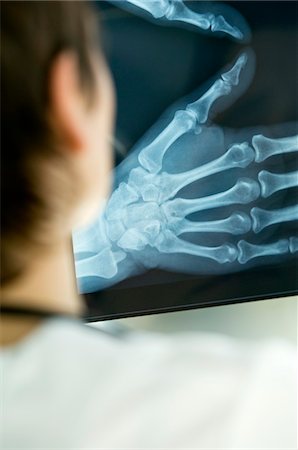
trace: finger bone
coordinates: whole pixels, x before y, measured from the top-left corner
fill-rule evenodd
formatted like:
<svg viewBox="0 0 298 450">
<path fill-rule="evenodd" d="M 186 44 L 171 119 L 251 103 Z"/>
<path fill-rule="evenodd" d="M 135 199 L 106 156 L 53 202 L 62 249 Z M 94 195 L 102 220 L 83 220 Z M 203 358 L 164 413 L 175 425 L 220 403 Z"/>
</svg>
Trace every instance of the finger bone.
<svg viewBox="0 0 298 450">
<path fill-rule="evenodd" d="M 157 19 L 165 16 L 167 12 L 171 7 L 169 0 L 148 1 L 140 0 L 126 0 L 127 2 L 136 6 L 150 13 L 153 17 Z"/>
<path fill-rule="evenodd" d="M 258 257 L 280 255 L 285 254 L 289 252 L 289 243 L 287 239 L 282 239 L 273 243 L 269 244 L 258 245 L 252 244 L 244 240 L 240 240 L 237 245 L 239 252 L 238 260 L 240 264 L 244 264 L 250 260 Z"/>
<path fill-rule="evenodd" d="M 202 97 L 196 101 L 190 104 L 186 107 L 186 111 L 192 111 L 196 116 L 197 120 L 199 124 L 203 124 L 208 120 L 209 112 L 211 107 L 217 99 L 228 94 L 232 91 L 232 87 L 238 85 L 240 73 L 243 68 L 246 64 L 248 58 L 246 54 L 241 54 L 232 68 L 228 71 L 222 74 L 220 79 L 216 80 Z"/>
<path fill-rule="evenodd" d="M 282 190 L 298 186 L 298 171 L 288 173 L 284 174 L 277 174 L 264 170 L 259 173 L 258 177 L 261 187 L 261 191 L 262 197 L 266 198 L 270 196 L 276 192 Z"/>
<path fill-rule="evenodd" d="M 254 232 L 258 233 L 268 226 L 275 224 L 298 220 L 298 205 L 294 205 L 280 209 L 272 210 L 267 210 L 256 207 L 252 208 L 250 213 L 252 218 L 253 223 L 252 227 Z"/>
<path fill-rule="evenodd" d="M 205 123 L 208 117 L 210 108 L 216 100 L 222 96 L 229 94 L 234 86 L 238 85 L 240 72 L 247 62 L 247 54 L 241 54 L 232 68 L 228 71 L 222 74 L 220 79 L 217 79 L 202 97 L 196 101 L 187 105 L 186 109 L 177 111 L 173 119 L 167 127 L 148 145 L 141 151 L 138 157 L 139 164 L 151 173 L 158 173 L 162 167 L 162 162 L 165 154 L 172 144 L 183 134 L 192 129 L 197 128 L 197 132 L 201 131 L 199 125 Z"/>
<path fill-rule="evenodd" d="M 293 152 L 298 152 L 298 135 L 282 138 L 276 139 L 272 139 L 264 136 L 260 134 L 261 135 L 255 135 L 252 139 L 252 144 L 255 150 L 256 154 L 256 162 L 261 162 L 274 155 Z"/>
<path fill-rule="evenodd" d="M 213 31 L 217 31 L 224 32 L 232 36 L 237 39 L 242 40 L 244 36 L 242 32 L 235 26 L 230 25 L 225 19 L 222 15 L 218 16 L 213 16 L 211 20 L 211 30 Z"/>
<path fill-rule="evenodd" d="M 176 2 L 171 2 L 171 8 L 167 10 L 165 15 L 167 19 L 172 20 L 180 21 L 191 24 L 205 30 L 211 28 L 212 31 L 221 31 L 226 33 L 238 39 L 243 39 L 243 33 L 236 27 L 231 25 L 225 20 L 223 16 L 215 16 L 209 13 L 203 14 L 197 13 L 187 8 L 183 2 Z"/>
<path fill-rule="evenodd" d="M 179 21 L 191 24 L 205 30 L 206 30 L 211 26 L 210 19 L 208 14 L 200 14 L 187 8 L 185 4 L 181 1 L 179 2 L 172 2 L 170 7 L 166 12 L 165 16 L 168 20 L 172 20 Z"/>
<path fill-rule="evenodd" d="M 295 253 L 298 252 L 298 237 L 294 236 L 293 236 L 289 238 L 289 248 L 291 253 Z"/>
</svg>

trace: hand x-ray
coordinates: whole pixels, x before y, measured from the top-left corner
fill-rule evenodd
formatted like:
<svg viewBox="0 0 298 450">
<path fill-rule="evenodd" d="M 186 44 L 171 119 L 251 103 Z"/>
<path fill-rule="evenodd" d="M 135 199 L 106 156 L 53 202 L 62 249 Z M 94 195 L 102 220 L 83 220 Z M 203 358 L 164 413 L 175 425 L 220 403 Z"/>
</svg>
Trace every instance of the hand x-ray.
<svg viewBox="0 0 298 450">
<path fill-rule="evenodd" d="M 298 146 L 295 65 L 296 25 L 291 2 L 242 2 L 231 2 L 234 7 L 224 4 L 162 0 L 150 2 L 128 1 L 100 3 L 103 25 L 106 29 L 108 54 L 118 90 L 119 108 L 116 135 L 128 150 L 115 169 L 113 191 L 104 211 L 92 224 L 73 233 L 73 241 L 79 291 L 87 294 L 92 308 L 90 319 L 97 319 L 180 309 L 292 294 L 297 291 L 296 271 L 298 246 L 297 161 Z M 281 57 L 276 50 L 285 42 L 289 43 Z M 149 99 L 144 85 L 152 94 Z"/>
</svg>

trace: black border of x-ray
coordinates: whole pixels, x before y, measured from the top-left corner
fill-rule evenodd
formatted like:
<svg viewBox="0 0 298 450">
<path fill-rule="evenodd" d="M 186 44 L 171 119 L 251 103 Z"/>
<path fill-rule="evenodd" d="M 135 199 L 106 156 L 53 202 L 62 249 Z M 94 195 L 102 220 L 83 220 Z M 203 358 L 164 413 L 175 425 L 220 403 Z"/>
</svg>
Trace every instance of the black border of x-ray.
<svg viewBox="0 0 298 450">
<path fill-rule="evenodd" d="M 88 311 L 84 318 L 85 322 L 91 322 L 173 312 L 217 306 L 221 306 L 253 301 L 266 300 L 298 295 L 298 262 L 295 258 L 286 263 L 259 268 L 250 269 L 242 272 L 219 275 L 186 278 L 181 280 L 151 285 L 130 286 L 120 285 L 109 289 L 85 295 Z M 285 282 L 289 289 L 284 290 L 282 286 Z M 234 289 L 236 284 L 238 289 Z"/>
</svg>

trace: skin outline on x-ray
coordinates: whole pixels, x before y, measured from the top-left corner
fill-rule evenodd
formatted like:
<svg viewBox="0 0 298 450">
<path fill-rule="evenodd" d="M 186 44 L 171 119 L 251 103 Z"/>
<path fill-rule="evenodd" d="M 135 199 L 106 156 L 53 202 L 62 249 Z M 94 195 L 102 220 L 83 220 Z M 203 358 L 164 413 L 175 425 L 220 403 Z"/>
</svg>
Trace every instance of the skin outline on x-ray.
<svg viewBox="0 0 298 450">
<path fill-rule="evenodd" d="M 237 140 L 241 133 L 226 133 L 221 128 L 210 124 L 210 117 L 225 107 L 238 97 L 248 85 L 253 73 L 254 59 L 249 50 L 238 57 L 232 68 L 223 71 L 220 75 L 197 100 L 174 107 L 174 114 L 165 126 L 162 119 L 136 147 L 128 157 L 116 170 L 116 186 L 107 204 L 105 212 L 89 227 L 76 231 L 73 236 L 76 270 L 79 285 L 81 292 L 90 292 L 110 286 L 128 277 L 153 268 L 159 268 L 186 273 L 197 274 L 234 272 L 265 263 L 278 261 L 284 256 L 292 258 L 298 249 L 298 237 L 293 233 L 285 238 L 274 238 L 274 226 L 298 220 L 298 204 L 284 206 L 282 200 L 284 192 L 297 186 L 297 172 L 275 173 L 266 169 L 268 160 L 277 159 L 276 165 L 281 169 L 284 155 L 298 151 L 298 135 L 272 139 L 261 134 L 256 130 L 245 131 L 246 140 Z M 269 202 L 276 194 L 280 194 L 279 201 Z"/>
<path fill-rule="evenodd" d="M 202 2 L 186 2 L 182 0 L 152 0 L 148 1 L 140 0 L 108 0 L 112 3 L 132 13 L 142 16 L 148 20 L 153 19 L 155 23 L 167 25 L 177 25 L 180 27 L 184 26 L 201 32 L 216 33 L 217 36 L 221 34 L 237 41 L 248 42 L 251 36 L 250 29 L 242 16 L 233 8 L 227 5 L 220 3 Z"/>
</svg>

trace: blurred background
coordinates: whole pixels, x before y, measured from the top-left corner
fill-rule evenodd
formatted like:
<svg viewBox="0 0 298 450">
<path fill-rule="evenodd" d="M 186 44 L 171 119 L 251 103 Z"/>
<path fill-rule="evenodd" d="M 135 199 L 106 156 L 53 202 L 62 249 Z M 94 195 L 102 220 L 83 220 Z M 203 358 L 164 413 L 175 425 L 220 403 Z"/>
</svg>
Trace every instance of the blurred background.
<svg viewBox="0 0 298 450">
<path fill-rule="evenodd" d="M 88 325 L 100 328 L 116 334 L 131 330 L 162 333 L 168 334 L 190 332 L 198 332 L 222 334 L 242 340 L 248 340 L 259 341 L 270 339 L 283 339 L 297 347 L 297 327 L 298 301 L 297 296 L 295 296 L 267 300 L 197 309 L 192 310 L 150 315 L 100 322 L 93 322 Z"/>
</svg>

